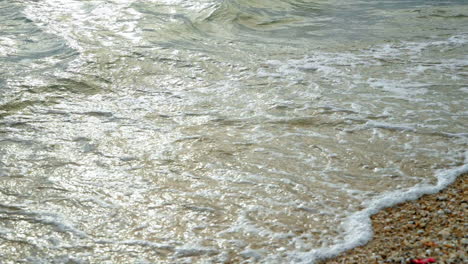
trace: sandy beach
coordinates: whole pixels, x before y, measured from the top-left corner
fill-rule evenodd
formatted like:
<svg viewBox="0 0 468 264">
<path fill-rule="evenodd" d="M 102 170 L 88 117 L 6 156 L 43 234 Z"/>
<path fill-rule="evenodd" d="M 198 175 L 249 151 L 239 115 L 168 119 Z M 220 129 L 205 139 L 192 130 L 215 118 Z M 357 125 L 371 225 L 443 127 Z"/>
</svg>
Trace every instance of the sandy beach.
<svg viewBox="0 0 468 264">
<path fill-rule="evenodd" d="M 322 264 L 349 263 L 417 263 L 417 260 L 432 258 L 435 263 L 467 263 L 468 239 L 468 225 L 467 221 L 468 201 L 468 194 L 467 183 L 468 173 L 458 177 L 455 183 L 435 195 L 425 195 L 418 200 L 405 203 L 382 211 L 372 217 L 373 226 L 375 234 L 373 240 L 366 245 L 346 252 L 335 258 L 323 261 Z"/>
</svg>

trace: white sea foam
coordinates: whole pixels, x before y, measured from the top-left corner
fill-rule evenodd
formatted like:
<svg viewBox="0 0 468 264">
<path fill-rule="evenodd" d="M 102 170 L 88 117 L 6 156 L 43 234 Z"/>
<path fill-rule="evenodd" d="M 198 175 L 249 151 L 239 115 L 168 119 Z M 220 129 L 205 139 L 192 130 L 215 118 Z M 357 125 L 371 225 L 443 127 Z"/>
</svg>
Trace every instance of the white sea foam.
<svg viewBox="0 0 468 264">
<path fill-rule="evenodd" d="M 318 260 L 336 256 L 345 251 L 365 244 L 372 239 L 373 233 L 370 217 L 385 208 L 394 206 L 397 204 L 416 199 L 426 194 L 434 194 L 442 190 L 455 181 L 458 176 L 462 174 L 468 173 L 468 152 L 465 153 L 465 165 L 447 170 L 441 170 L 436 173 L 437 179 L 437 184 L 433 185 L 417 186 L 409 188 L 405 190 L 392 191 L 384 193 L 369 201 L 364 201 L 363 204 L 366 208 L 349 216 L 342 226 L 345 231 L 345 239 L 330 247 L 320 248 L 304 253 L 296 252 L 289 254 L 296 263 L 313 263 Z"/>
</svg>

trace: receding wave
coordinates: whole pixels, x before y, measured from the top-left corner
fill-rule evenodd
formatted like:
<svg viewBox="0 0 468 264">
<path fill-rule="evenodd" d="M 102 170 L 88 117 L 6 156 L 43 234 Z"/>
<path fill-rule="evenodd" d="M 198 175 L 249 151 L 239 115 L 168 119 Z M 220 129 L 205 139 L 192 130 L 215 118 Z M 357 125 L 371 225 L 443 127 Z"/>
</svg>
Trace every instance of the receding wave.
<svg viewBox="0 0 468 264">
<path fill-rule="evenodd" d="M 6 32 L 0 36 L 0 237 L 6 245 L 1 257 L 12 262 L 147 263 L 309 263 L 366 242 L 371 234 L 369 216 L 384 207 L 442 189 L 461 173 L 466 172 L 468 136 L 466 132 L 467 54 L 468 37 L 462 16 L 468 9 L 463 1 L 436 4 L 425 1 L 396 2 L 380 1 L 243 1 L 181 0 L 109 1 L 45 0 L 41 1 L 0 2 L 0 29 Z"/>
</svg>

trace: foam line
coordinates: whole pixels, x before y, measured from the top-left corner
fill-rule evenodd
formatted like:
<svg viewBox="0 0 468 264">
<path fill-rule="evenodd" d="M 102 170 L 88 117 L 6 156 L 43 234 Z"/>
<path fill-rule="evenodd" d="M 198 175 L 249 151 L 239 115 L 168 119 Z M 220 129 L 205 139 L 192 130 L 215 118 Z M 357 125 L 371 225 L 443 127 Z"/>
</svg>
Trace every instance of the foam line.
<svg viewBox="0 0 468 264">
<path fill-rule="evenodd" d="M 403 191 L 393 191 L 385 193 L 370 202 L 366 209 L 353 214 L 342 224 L 342 228 L 346 230 L 345 235 L 345 239 L 341 242 L 330 247 L 318 248 L 306 253 L 293 253 L 292 259 L 297 263 L 314 263 L 319 260 L 335 257 L 343 252 L 367 243 L 372 239 L 373 235 L 371 216 L 386 208 L 394 206 L 398 204 L 417 199 L 424 195 L 437 193 L 451 184 L 456 180 L 458 176 L 463 174 L 468 173 L 468 162 L 461 166 L 446 170 L 441 170 L 436 172 L 437 184 L 430 186 L 416 186 Z M 468 151 L 465 154 L 465 163 L 468 159 Z"/>
</svg>

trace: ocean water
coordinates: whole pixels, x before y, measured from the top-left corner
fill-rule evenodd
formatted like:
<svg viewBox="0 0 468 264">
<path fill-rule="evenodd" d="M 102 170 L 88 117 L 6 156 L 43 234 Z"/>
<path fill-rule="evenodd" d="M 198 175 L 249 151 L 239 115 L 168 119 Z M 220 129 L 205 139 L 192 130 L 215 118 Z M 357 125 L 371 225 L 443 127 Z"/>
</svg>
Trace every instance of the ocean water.
<svg viewBox="0 0 468 264">
<path fill-rule="evenodd" d="M 90 0 L 0 0 L 0 263 L 311 263 L 367 242 L 373 236 L 369 216 L 384 207 L 442 189 L 462 173 L 468 172 L 468 5 L 467 1 L 393 0 Z"/>
</svg>

